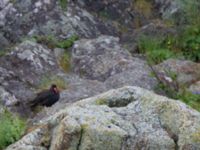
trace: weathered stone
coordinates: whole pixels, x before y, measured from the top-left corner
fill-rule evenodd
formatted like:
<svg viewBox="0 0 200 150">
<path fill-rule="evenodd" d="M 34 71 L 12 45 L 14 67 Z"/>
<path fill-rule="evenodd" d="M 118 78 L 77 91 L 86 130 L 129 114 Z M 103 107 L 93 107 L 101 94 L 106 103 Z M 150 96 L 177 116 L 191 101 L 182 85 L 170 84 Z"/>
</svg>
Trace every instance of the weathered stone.
<svg viewBox="0 0 200 150">
<path fill-rule="evenodd" d="M 1 32 L 4 36 L 9 42 L 14 42 L 18 41 L 23 37 L 31 36 L 36 35 L 50 35 L 54 36 L 58 38 L 65 39 L 75 34 L 81 37 L 95 37 L 102 33 L 116 34 L 115 29 L 109 25 L 105 25 L 105 24 L 99 21 L 99 19 L 92 15 L 84 9 L 79 8 L 79 6 L 75 5 L 73 1 L 68 1 L 66 7 L 62 10 L 60 2 L 56 0 L 52 0 L 42 1 L 44 0 L 34 1 L 29 0 L 23 1 L 14 1 L 12 2 L 4 0 L 0 5 L 0 17 L 0 22 Z"/>
<path fill-rule="evenodd" d="M 194 94 L 200 94 L 200 81 L 199 81 L 195 82 L 195 83 L 190 85 L 189 90 Z"/>
<path fill-rule="evenodd" d="M 154 93 L 138 87 L 125 87 L 115 90 L 111 90 L 107 92 L 78 102 L 71 105 L 69 105 L 53 115 L 42 119 L 35 122 L 36 127 L 40 126 L 25 136 L 20 140 L 6 149 L 11 150 L 19 149 L 22 146 L 41 147 L 47 134 L 49 136 L 46 141 L 49 145 L 50 149 L 54 150 L 69 149 L 73 150 L 76 149 L 95 149 L 100 150 L 106 149 L 111 150 L 115 149 L 117 150 L 124 149 L 128 150 L 135 149 L 146 149 L 157 150 L 161 149 L 166 150 L 178 149 L 183 149 L 189 146 L 192 149 L 199 149 L 200 147 L 199 135 L 200 123 L 200 113 L 188 107 L 181 102 L 169 99 L 165 97 L 156 95 Z M 48 129 L 43 127 L 48 127 Z"/>
<path fill-rule="evenodd" d="M 111 36 L 103 36 L 103 35 L 95 39 L 90 39 L 92 40 L 84 39 L 80 40 L 75 43 L 72 51 L 72 60 L 74 72 L 79 74 L 79 76 L 94 80 L 105 81 L 107 87 L 116 88 L 125 85 L 135 85 L 145 87 L 150 89 L 154 87 L 156 82 L 155 79 L 149 76 L 151 71 L 146 62 L 146 61 L 140 59 L 135 57 L 132 57 L 130 53 L 125 49 L 123 49 L 119 43 L 119 39 Z"/>
<path fill-rule="evenodd" d="M 162 82 L 169 86 L 172 85 L 179 84 L 179 86 L 184 85 L 188 86 L 189 85 L 199 80 L 200 76 L 200 65 L 199 63 L 195 63 L 191 61 L 183 60 L 169 59 L 155 66 L 154 67 L 155 71 L 156 71 L 159 78 Z"/>
</svg>

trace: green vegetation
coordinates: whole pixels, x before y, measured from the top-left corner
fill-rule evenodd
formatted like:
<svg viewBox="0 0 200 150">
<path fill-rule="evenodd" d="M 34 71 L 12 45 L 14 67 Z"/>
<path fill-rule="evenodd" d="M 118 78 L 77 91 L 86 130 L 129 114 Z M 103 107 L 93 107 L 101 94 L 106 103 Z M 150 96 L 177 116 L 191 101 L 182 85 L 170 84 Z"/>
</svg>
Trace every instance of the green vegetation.
<svg viewBox="0 0 200 150">
<path fill-rule="evenodd" d="M 0 50 L 0 57 L 6 55 L 7 53 L 8 52 L 4 50 Z"/>
<path fill-rule="evenodd" d="M 67 39 L 62 41 L 58 41 L 56 44 L 56 47 L 63 48 L 63 49 L 67 49 L 73 46 L 74 42 L 78 40 L 79 39 L 77 35 L 75 35 L 71 36 L 71 37 Z"/>
<path fill-rule="evenodd" d="M 65 10 L 67 9 L 67 0 L 59 0 L 59 3 L 62 9 Z"/>
<path fill-rule="evenodd" d="M 140 38 L 139 43 L 139 51 L 144 54 L 146 54 L 147 59 L 150 64 L 156 64 L 160 63 L 165 60 L 170 58 L 175 57 L 175 53 L 167 48 L 167 46 L 163 45 L 163 41 L 165 41 L 161 38 L 146 37 L 144 36 Z"/>
<path fill-rule="evenodd" d="M 171 98 L 174 99 L 180 100 L 187 104 L 193 108 L 199 111 L 200 111 L 200 94 L 196 94 L 191 92 L 187 90 L 186 91 L 187 87 L 186 85 L 180 85 L 177 80 L 177 74 L 173 72 L 169 71 L 166 71 L 166 74 L 174 81 L 169 84 L 165 83 L 158 78 L 155 71 L 153 73 L 156 78 L 158 79 L 159 83 L 155 90 L 158 92 L 164 92 L 165 94 L 166 95 Z"/>
<path fill-rule="evenodd" d="M 3 111 L 0 115 L 0 149 L 2 149 L 16 141 L 24 134 L 26 125 L 25 126 L 25 121 L 21 119 L 17 116 L 12 115 L 8 110 L 3 110 Z"/>
<path fill-rule="evenodd" d="M 99 99 L 97 100 L 96 101 L 96 105 L 107 105 L 108 101 L 109 100 L 103 99 Z"/>
<path fill-rule="evenodd" d="M 71 59 L 69 52 L 65 51 L 62 57 L 60 58 L 59 63 L 59 64 L 65 72 L 66 72 L 70 71 L 71 67 L 70 57 Z"/>
<path fill-rule="evenodd" d="M 53 36 L 51 35 L 45 36 L 39 35 L 41 36 L 37 35 L 39 36 L 34 36 L 35 39 L 37 43 L 39 43 L 45 45 L 49 48 L 51 49 L 55 48 L 57 43 L 57 39 Z"/>
<path fill-rule="evenodd" d="M 46 89 L 50 89 L 49 88 L 52 84 L 56 84 L 58 87 L 58 88 L 62 90 L 67 88 L 65 80 L 61 77 L 57 76 L 50 76 L 47 75 L 43 76 L 40 82 L 38 89 L 42 90 Z"/>
<path fill-rule="evenodd" d="M 65 51 L 62 57 L 60 58 L 59 63 L 59 64 L 65 72 L 67 72 L 71 69 L 70 56 L 70 52 L 66 50 L 71 47 L 72 47 L 75 41 L 78 40 L 78 36 L 76 35 L 74 35 L 65 40 L 58 40 L 54 37 L 50 35 L 48 36 L 35 36 L 36 41 L 39 43 L 46 45 L 48 48 L 53 49 L 57 47 L 57 48 L 61 48 L 65 49 Z"/>
<path fill-rule="evenodd" d="M 48 48 L 52 49 L 57 47 L 58 48 L 68 49 L 68 48 L 72 47 L 73 43 L 77 40 L 79 39 L 77 35 L 73 35 L 67 39 L 63 40 L 59 40 L 54 37 L 55 36 L 49 35 L 47 36 L 34 36 L 34 37 L 38 43 L 40 43 L 47 46 Z"/>
<path fill-rule="evenodd" d="M 180 30 L 179 35 L 173 39 L 175 41 L 172 46 L 173 46 L 180 51 L 181 51 L 186 59 L 189 59 L 193 61 L 198 62 L 200 61 L 200 23 L 199 26 L 197 25 L 188 26 Z"/>
<path fill-rule="evenodd" d="M 162 37 L 142 36 L 140 40 L 139 41 L 139 48 L 140 52 L 146 54 L 148 59 L 154 63 L 155 64 L 159 63 L 164 60 L 173 57 L 178 57 L 180 56 L 185 58 L 196 62 L 200 62 L 200 15 L 199 17 L 200 9 L 200 4 L 197 0 L 185 1 L 187 0 L 182 0 L 180 1 L 180 5 L 182 8 L 183 16 L 176 16 L 175 20 L 182 18 L 184 18 L 184 20 L 180 21 L 182 24 L 176 28 L 177 30 L 177 34 L 166 37 Z M 140 4 L 145 3 L 146 0 L 135 2 L 138 6 L 140 8 L 139 6 L 146 7 L 151 7 L 147 5 L 149 4 L 142 5 Z M 150 13 L 148 10 L 146 14 Z M 151 9 L 146 9 L 149 10 Z"/>
</svg>

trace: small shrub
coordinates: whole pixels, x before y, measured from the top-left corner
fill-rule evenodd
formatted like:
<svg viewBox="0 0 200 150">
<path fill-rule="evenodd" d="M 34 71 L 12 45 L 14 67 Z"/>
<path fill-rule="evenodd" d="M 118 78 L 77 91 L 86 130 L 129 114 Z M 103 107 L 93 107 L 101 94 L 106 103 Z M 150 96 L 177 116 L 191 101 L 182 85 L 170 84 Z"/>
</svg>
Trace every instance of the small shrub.
<svg viewBox="0 0 200 150">
<path fill-rule="evenodd" d="M 58 87 L 58 88 L 62 90 L 62 89 L 66 89 L 67 88 L 65 80 L 61 77 L 57 76 L 53 76 L 49 77 L 50 76 L 46 75 L 44 76 L 43 76 L 40 82 L 38 89 L 42 90 L 47 89 L 49 89 L 52 84 L 56 84 Z"/>
<path fill-rule="evenodd" d="M 78 36 L 76 35 L 74 35 L 69 38 L 65 40 L 57 42 L 56 47 L 63 48 L 63 49 L 67 49 L 71 47 L 72 47 L 72 46 L 77 39 L 78 41 Z"/>
<path fill-rule="evenodd" d="M 9 111 L 5 110 L 4 111 L 1 115 L 0 113 L 0 149 L 4 149 L 7 146 L 13 143 L 21 138 L 22 135 L 24 134 L 26 125 L 25 126 L 25 121 L 16 116 L 12 115 Z"/>
<path fill-rule="evenodd" d="M 67 0 L 59 0 L 59 3 L 62 9 L 65 10 L 67 9 Z"/>
</svg>

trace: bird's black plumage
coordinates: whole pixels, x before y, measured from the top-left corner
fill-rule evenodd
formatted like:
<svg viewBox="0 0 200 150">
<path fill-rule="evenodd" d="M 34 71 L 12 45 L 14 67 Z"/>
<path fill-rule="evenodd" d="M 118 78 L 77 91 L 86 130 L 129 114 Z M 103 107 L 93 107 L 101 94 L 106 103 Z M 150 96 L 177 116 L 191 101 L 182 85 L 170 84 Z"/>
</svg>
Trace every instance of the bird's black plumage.
<svg viewBox="0 0 200 150">
<path fill-rule="evenodd" d="M 32 99 L 34 100 L 30 102 L 30 107 L 33 108 L 39 105 L 44 106 L 50 107 L 51 106 L 59 100 L 60 96 L 59 92 L 56 85 L 54 84 L 52 85 L 51 85 L 50 89 L 42 91 L 43 92 L 38 93 L 35 99 Z"/>
</svg>

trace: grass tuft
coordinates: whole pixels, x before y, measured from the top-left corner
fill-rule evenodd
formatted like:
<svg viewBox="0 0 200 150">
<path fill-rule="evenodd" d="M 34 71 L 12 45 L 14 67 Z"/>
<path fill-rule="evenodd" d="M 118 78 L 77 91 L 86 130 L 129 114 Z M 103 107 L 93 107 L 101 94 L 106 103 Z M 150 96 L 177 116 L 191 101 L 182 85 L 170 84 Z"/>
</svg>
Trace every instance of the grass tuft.
<svg viewBox="0 0 200 150">
<path fill-rule="evenodd" d="M 53 76 L 49 77 L 50 76 L 47 75 L 43 76 L 40 82 L 38 89 L 42 90 L 49 89 L 52 84 L 56 84 L 59 89 L 62 90 L 66 89 L 67 87 L 65 80 L 61 77 L 57 76 Z"/>
</svg>

